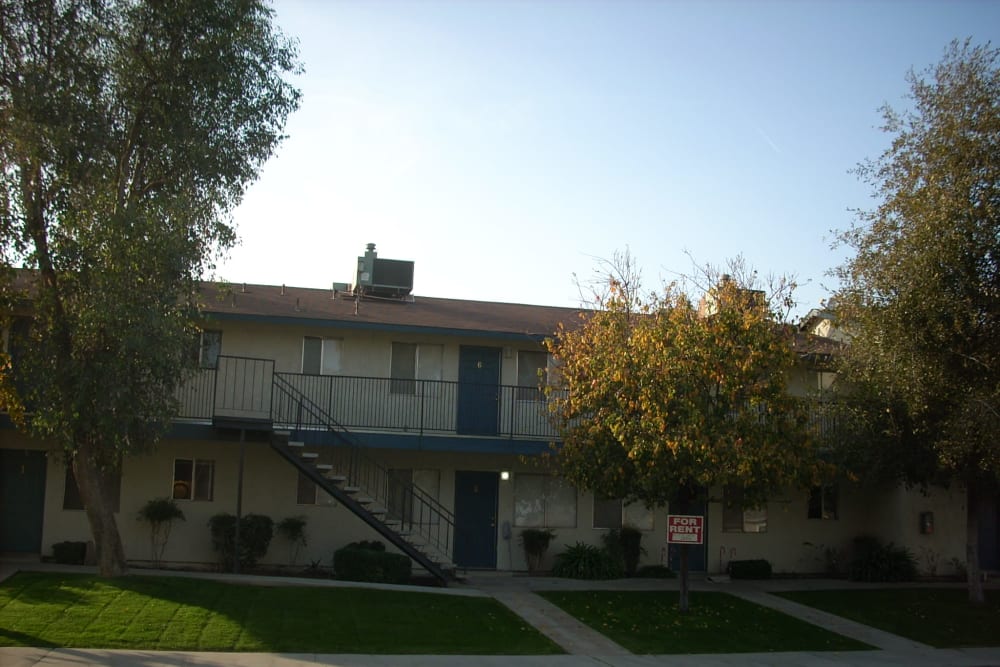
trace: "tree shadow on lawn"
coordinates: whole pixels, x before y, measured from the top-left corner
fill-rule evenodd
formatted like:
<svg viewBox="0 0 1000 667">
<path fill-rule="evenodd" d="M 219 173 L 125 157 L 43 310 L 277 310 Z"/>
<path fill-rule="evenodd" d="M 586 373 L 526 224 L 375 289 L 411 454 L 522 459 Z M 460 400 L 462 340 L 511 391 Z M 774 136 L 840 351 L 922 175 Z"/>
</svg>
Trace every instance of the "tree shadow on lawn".
<svg viewBox="0 0 1000 667">
<path fill-rule="evenodd" d="M 361 588 L 322 588 L 287 586 L 258 586 L 179 577 L 137 576 L 104 581 L 90 575 L 24 573 L 0 585 L 0 619 L 10 607 L 8 590 L 15 592 L 13 604 L 30 606 L 30 613 L 47 631 L 34 627 L 32 632 L 59 646 L 142 649 L 337 653 L 486 654 L 559 654 L 563 650 L 493 599 L 406 591 L 389 591 Z M 13 621 L 10 626 L 19 633 L 30 627 Z"/>
</svg>

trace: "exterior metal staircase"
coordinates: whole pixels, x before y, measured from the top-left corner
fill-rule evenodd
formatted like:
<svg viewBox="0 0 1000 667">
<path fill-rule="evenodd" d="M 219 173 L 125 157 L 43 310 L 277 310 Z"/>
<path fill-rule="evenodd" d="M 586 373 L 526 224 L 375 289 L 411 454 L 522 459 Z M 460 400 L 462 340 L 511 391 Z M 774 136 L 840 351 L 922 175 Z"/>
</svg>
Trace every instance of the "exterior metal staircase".
<svg viewBox="0 0 1000 667">
<path fill-rule="evenodd" d="M 390 543 L 419 564 L 444 585 L 455 580 L 455 566 L 451 561 L 453 542 L 457 538 L 453 513 L 418 486 L 394 473 L 372 457 L 352 436 L 349 431 L 285 379 L 275 373 L 272 396 L 275 416 L 275 428 L 270 441 L 271 447 L 319 487 L 370 526 Z M 328 439 L 331 433 L 337 445 L 310 445 L 310 440 Z"/>
</svg>

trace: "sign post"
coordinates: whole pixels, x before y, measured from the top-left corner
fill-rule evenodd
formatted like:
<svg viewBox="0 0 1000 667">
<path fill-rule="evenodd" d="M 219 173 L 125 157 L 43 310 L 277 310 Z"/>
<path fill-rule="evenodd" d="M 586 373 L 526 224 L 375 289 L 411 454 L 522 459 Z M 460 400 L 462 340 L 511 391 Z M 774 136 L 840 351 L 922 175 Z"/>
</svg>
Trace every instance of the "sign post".
<svg viewBox="0 0 1000 667">
<path fill-rule="evenodd" d="M 667 544 L 679 544 L 684 545 L 703 544 L 704 538 L 704 517 L 699 515 L 667 515 Z"/>
</svg>

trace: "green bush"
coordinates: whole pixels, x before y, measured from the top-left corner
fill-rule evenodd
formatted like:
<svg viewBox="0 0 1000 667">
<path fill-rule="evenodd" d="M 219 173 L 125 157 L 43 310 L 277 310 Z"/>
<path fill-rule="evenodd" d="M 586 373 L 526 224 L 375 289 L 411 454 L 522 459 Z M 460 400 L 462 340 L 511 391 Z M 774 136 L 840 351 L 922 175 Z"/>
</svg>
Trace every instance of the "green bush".
<svg viewBox="0 0 1000 667">
<path fill-rule="evenodd" d="M 621 530 L 611 529 L 602 536 L 602 542 L 605 550 L 613 559 L 622 564 L 624 573 L 628 577 L 635 576 L 640 558 L 645 551 L 641 545 L 642 533 L 639 529 L 629 525 L 624 525 Z"/>
<path fill-rule="evenodd" d="M 360 543 L 352 543 L 336 551 L 333 558 L 334 574 L 337 579 L 349 581 L 400 584 L 410 583 L 412 570 L 411 558 L 402 554 L 386 552 L 384 544 L 377 542 L 364 542 Z"/>
<path fill-rule="evenodd" d="M 287 517 L 278 523 L 276 527 L 276 533 L 289 543 L 290 549 L 290 564 L 295 565 L 301 547 L 307 546 L 308 541 L 305 529 L 307 522 L 306 516 L 297 516 Z"/>
<path fill-rule="evenodd" d="M 635 577 L 640 578 L 660 578 L 662 579 L 675 578 L 676 574 L 669 567 L 662 565 L 648 565 L 638 568 L 635 574 Z"/>
<path fill-rule="evenodd" d="M 149 500 L 140 509 L 137 515 L 137 519 L 148 523 L 150 527 L 151 561 L 155 567 L 160 567 L 162 563 L 162 558 L 171 532 L 173 520 L 185 520 L 185 515 L 173 499 L 163 497 Z"/>
<path fill-rule="evenodd" d="M 351 542 L 343 548 L 353 548 L 364 549 L 382 552 L 386 550 L 385 544 L 383 542 L 376 540 L 361 540 L 363 541 Z"/>
<path fill-rule="evenodd" d="M 606 550 L 595 546 L 578 542 L 555 557 L 552 572 L 553 576 L 568 578 L 593 580 L 621 578 L 624 573 L 622 562 Z"/>
<path fill-rule="evenodd" d="M 74 564 L 81 565 L 85 563 L 87 543 L 80 541 L 65 541 L 53 544 L 52 549 L 55 562 L 62 564 Z"/>
<path fill-rule="evenodd" d="M 870 536 L 859 536 L 853 540 L 852 559 L 849 568 L 849 578 L 856 581 L 879 582 L 892 582 L 913 581 L 917 576 L 918 570 L 915 557 L 906 547 L 894 545 L 893 543 L 884 544 L 877 538 Z"/>
<path fill-rule="evenodd" d="M 727 572 L 732 579 L 770 579 L 772 574 L 772 567 L 769 561 L 765 559 L 751 559 L 747 560 L 735 560 L 728 563 Z"/>
<path fill-rule="evenodd" d="M 639 561 L 645 550 L 641 545 L 642 535 L 642 531 L 632 526 L 624 525 L 620 531 L 619 538 L 626 576 L 632 577 L 636 575 Z"/>
<path fill-rule="evenodd" d="M 555 531 L 549 528 L 526 528 L 521 531 L 519 539 L 525 553 L 526 561 L 529 572 L 534 573 L 541 569 L 541 565 L 544 555 L 548 549 L 551 541 L 555 536 Z"/>
<path fill-rule="evenodd" d="M 257 514 L 246 514 L 240 520 L 240 552 L 239 561 L 241 567 L 253 567 L 266 553 L 274 533 L 274 524 L 270 517 Z M 208 523 L 211 531 L 213 548 L 220 556 L 224 569 L 229 570 L 233 568 L 235 557 L 235 538 L 236 516 L 222 512 L 210 518 Z"/>
</svg>

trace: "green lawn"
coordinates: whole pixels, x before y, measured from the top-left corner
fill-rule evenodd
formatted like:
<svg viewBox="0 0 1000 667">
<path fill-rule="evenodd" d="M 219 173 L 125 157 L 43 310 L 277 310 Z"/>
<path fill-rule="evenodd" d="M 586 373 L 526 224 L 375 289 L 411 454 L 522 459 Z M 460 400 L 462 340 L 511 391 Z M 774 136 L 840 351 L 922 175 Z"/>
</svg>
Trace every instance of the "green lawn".
<svg viewBox="0 0 1000 667">
<path fill-rule="evenodd" d="M 897 588 L 891 589 L 806 591 L 777 594 L 788 599 L 823 610 L 902 636 L 940 648 L 971 646 L 1000 646 L 1000 595 L 995 591 L 987 591 L 987 605 L 979 607 L 970 606 L 965 588 Z"/>
<path fill-rule="evenodd" d="M 204 579 L 136 576 L 107 581 L 90 575 L 20 573 L 0 584 L 0 646 L 28 646 L 125 649 L 398 654 L 552 654 L 564 651 L 495 600 L 486 598 L 352 588 L 270 587 L 228 584 Z"/>
<path fill-rule="evenodd" d="M 724 593 L 712 592 L 691 592 L 689 614 L 681 615 L 678 611 L 678 593 L 658 591 L 624 592 L 590 591 L 558 591 L 539 594 L 630 651 L 639 654 L 726 653 L 778 651 L 819 651 L 872 649 L 872 647 Z"/>
</svg>

